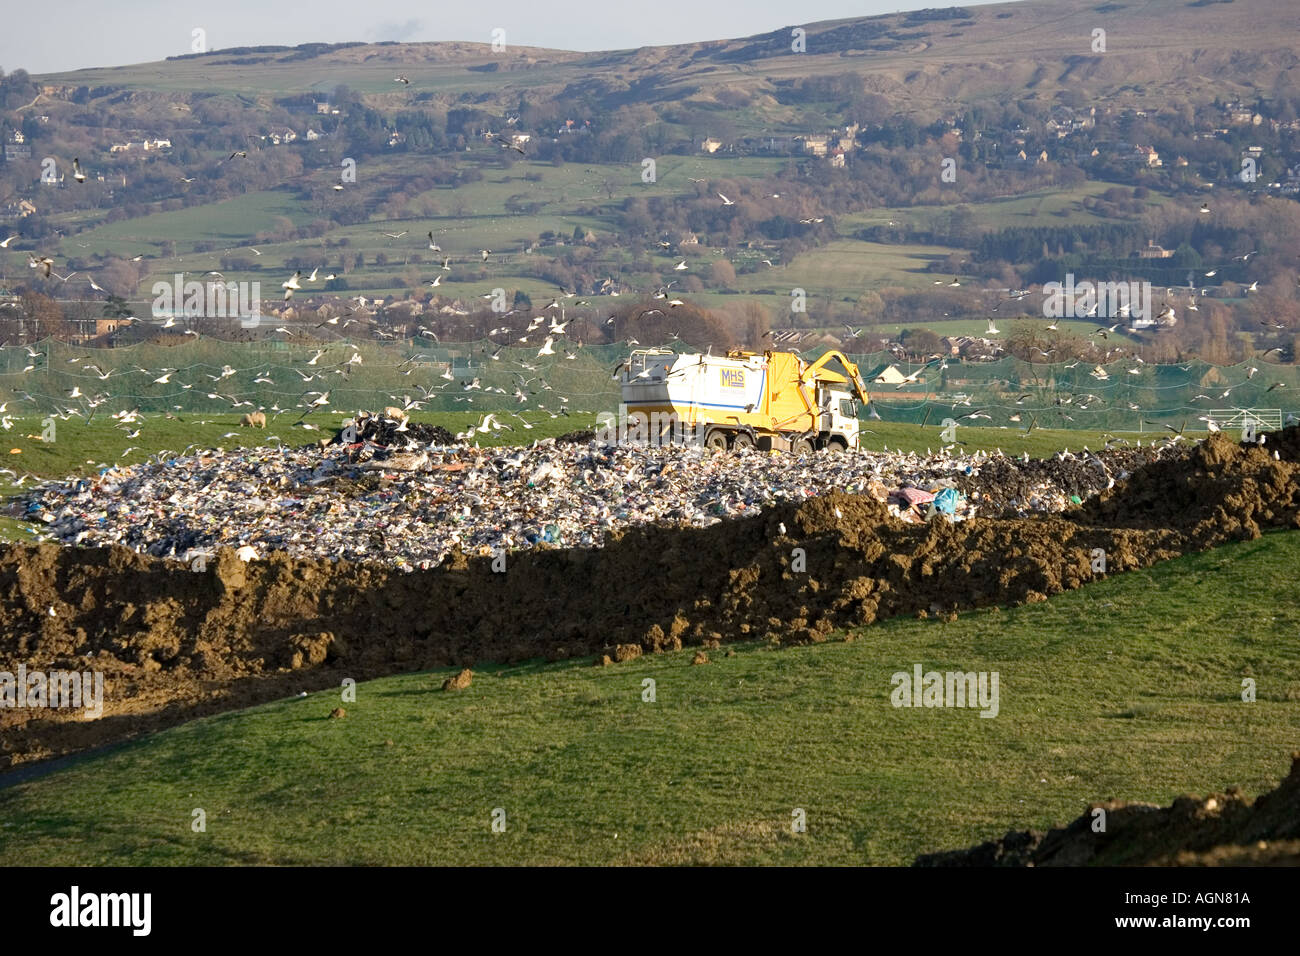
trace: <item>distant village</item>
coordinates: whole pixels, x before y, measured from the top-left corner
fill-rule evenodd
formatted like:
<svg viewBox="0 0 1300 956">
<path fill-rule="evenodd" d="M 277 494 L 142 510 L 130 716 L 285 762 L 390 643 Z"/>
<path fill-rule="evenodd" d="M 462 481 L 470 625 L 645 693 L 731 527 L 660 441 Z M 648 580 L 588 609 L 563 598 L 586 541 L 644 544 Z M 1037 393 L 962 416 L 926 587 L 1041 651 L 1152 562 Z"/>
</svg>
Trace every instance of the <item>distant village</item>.
<svg viewBox="0 0 1300 956">
<path fill-rule="evenodd" d="M 1097 107 L 1079 111 L 1057 105 L 1038 133 L 1023 125 L 1004 130 L 965 130 L 958 116 L 951 114 L 942 119 L 940 135 L 950 137 L 953 143 L 981 143 L 977 153 L 988 168 L 1055 162 L 1081 165 L 1096 160 L 1133 168 L 1187 170 L 1191 161 L 1181 154 L 1165 160 L 1152 144 L 1094 139 L 1098 116 Z M 855 123 L 831 130 L 763 136 L 743 136 L 730 141 L 707 135 L 697 145 L 703 154 L 727 156 L 768 155 L 805 156 L 828 161 L 831 168 L 843 168 L 869 142 L 863 125 Z M 1267 119 L 1259 112 L 1234 100 L 1202 112 L 1192 136 L 1194 141 L 1223 139 L 1243 130 L 1257 129 L 1275 134 L 1300 133 L 1300 118 L 1287 120 Z M 1280 195 L 1300 196 L 1300 156 L 1289 156 L 1271 179 L 1263 179 L 1263 186 Z M 1242 183 L 1256 182 L 1248 170 L 1261 167 L 1266 154 L 1265 146 L 1250 143 L 1239 150 L 1240 159 L 1253 161 L 1254 166 L 1246 162 L 1236 178 Z M 1146 110 L 1129 108 L 1115 111 L 1115 118 L 1123 123 L 1151 118 Z M 1112 112 L 1103 108 L 1102 116 Z"/>
</svg>

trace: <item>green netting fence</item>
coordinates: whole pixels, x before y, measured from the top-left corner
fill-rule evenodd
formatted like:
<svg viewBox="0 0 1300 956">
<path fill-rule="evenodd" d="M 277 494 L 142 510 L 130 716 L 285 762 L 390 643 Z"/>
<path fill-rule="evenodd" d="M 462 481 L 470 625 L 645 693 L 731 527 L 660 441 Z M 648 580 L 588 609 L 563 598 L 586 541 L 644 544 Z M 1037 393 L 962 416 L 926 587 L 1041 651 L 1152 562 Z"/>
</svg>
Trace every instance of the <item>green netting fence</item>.
<svg viewBox="0 0 1300 956">
<path fill-rule="evenodd" d="M 448 344 L 419 339 L 400 344 L 367 341 L 306 345 L 274 340 L 246 343 L 200 338 L 170 346 L 147 344 L 99 350 L 48 339 L 30 346 L 0 348 L 0 400 L 15 401 L 8 414 L 67 412 L 102 415 L 137 407 L 143 412 L 214 413 L 262 408 L 292 410 L 328 391 L 328 408 L 314 413 L 318 418 L 414 401 L 430 412 L 544 409 L 590 412 L 617 411 L 620 391 L 612 371 L 631 349 L 627 344 L 580 346 L 556 339 L 553 355 L 539 356 L 537 347 L 515 348 L 488 341 Z M 1035 364 L 1007 357 L 993 362 L 936 361 L 924 366 L 901 362 L 886 352 L 851 356 L 868 380 L 874 412 L 883 421 L 938 424 L 948 417 L 970 425 L 1148 431 L 1166 424 L 1202 431 L 1207 417 L 1231 427 L 1245 414 L 1272 428 L 1294 411 L 1300 389 L 1300 368 L 1257 361 L 1220 367 L 1199 361 L 1158 365 L 1123 359 L 1099 367 L 1086 362 Z M 905 378 L 919 371 L 915 383 L 874 382 L 880 376 Z M 818 350 L 802 353 L 809 361 L 822 353 Z"/>
</svg>

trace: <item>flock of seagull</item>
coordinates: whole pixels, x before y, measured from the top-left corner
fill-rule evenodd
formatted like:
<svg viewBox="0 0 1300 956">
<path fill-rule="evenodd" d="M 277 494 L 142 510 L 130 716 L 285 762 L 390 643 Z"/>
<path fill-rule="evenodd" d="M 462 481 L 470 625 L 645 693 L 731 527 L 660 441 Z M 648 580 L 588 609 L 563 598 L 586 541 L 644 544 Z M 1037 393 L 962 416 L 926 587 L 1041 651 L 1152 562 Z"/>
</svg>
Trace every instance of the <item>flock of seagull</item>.
<svg viewBox="0 0 1300 956">
<path fill-rule="evenodd" d="M 560 288 L 560 293 L 543 310 L 513 309 L 503 313 L 502 317 L 537 311 L 523 329 L 512 329 L 509 325 L 493 329 L 489 334 L 490 342 L 496 336 L 522 332 L 516 342 L 526 344 L 535 332 L 544 336 L 536 352 L 536 358 L 557 355 L 556 346 L 572 320 L 566 316 L 566 306 L 578 293 Z M 511 372 L 514 382 L 512 393 L 500 387 L 483 386 L 481 378 L 477 377 L 461 382 L 461 390 L 466 393 L 475 391 L 496 392 L 513 397 L 517 406 L 553 388 L 540 373 L 528 378 L 523 372 L 540 372 L 537 365 L 519 361 L 517 371 Z M 111 397 L 106 393 L 90 396 L 75 387 L 66 391 L 67 399 L 82 401 L 81 408 L 55 408 L 56 416 L 65 420 L 80 412 L 89 422 L 98 408 Z M 301 268 L 281 284 L 284 304 L 316 282 L 327 282 L 338 277 L 333 271 L 323 274 L 318 267 L 305 277 Z M 312 412 L 329 406 L 330 390 L 306 391 L 295 407 L 303 411 L 294 424 L 309 430 L 317 428 L 304 419 Z M 418 410 L 440 390 L 449 387 L 455 379 L 449 366 L 441 377 L 448 380 L 440 385 L 418 386 L 422 399 L 391 396 L 405 412 Z M 308 373 L 292 368 L 304 384 L 330 372 L 346 376 L 348 368 L 363 361 L 360 352 L 352 345 L 352 354 L 329 369 Z M 151 375 L 148 386 L 177 385 L 183 390 L 192 390 L 198 383 L 173 383 L 172 376 L 179 372 L 174 367 L 149 370 L 137 367 L 128 371 Z M 76 273 L 62 275 L 54 271 L 55 260 L 46 254 L 29 255 L 29 266 L 45 277 L 68 282 Z M 675 280 L 650 292 L 652 299 L 663 300 L 669 310 L 685 306 L 686 301 L 670 294 Z M 113 416 L 132 438 L 138 436 L 141 417 L 138 409 Z M 465 436 L 512 427 L 490 414 L 483 417 Z M 356 310 L 350 310 L 340 315 L 334 315 L 315 325 L 316 330 L 332 325 L 341 331 L 353 323 Z M 229 400 L 232 411 L 252 406 L 253 402 L 217 392 L 204 392 L 209 399 Z M 535 408 L 555 418 L 569 414 L 567 398 L 560 397 L 560 405 L 553 410 L 539 401 Z M 438 289 L 445 274 L 452 271 L 452 258 L 443 255 L 438 273 L 427 285 Z M 615 298 L 623 293 L 610 277 L 602 283 L 598 294 Z M 493 341 L 494 348 L 489 354 L 486 345 L 481 351 L 492 361 L 501 362 L 506 346 Z M 102 381 L 122 372 L 105 372 L 96 365 L 88 364 L 83 367 Z M 573 349 L 562 347 L 563 360 L 575 360 L 583 343 L 579 340 Z M 410 375 L 417 359 L 424 356 L 417 356 L 397 366 L 401 374 Z M 443 251 L 430 229 L 426 234 L 428 249 L 439 253 Z M 227 365 L 218 376 L 207 375 L 214 383 L 237 373 Z M 262 371 L 252 382 L 260 384 L 275 384 L 268 372 Z M 277 404 L 257 410 L 269 412 L 275 417 L 292 410 L 280 408 Z M 478 250 L 479 263 L 488 263 L 494 251 L 485 248 Z M 202 277 L 209 281 L 225 281 L 224 274 L 211 270 Z M 315 367 L 326 351 L 319 348 L 305 364 Z M 363 311 L 370 302 L 364 295 L 349 300 Z M 162 330 L 177 327 L 177 319 L 170 315 L 159 326 Z M 682 272 L 690 268 L 685 258 L 677 258 L 673 271 Z M 536 424 L 511 410 L 524 429 L 531 429 Z M 639 311 L 637 318 L 664 313 L 662 309 L 650 308 Z M 79 182 L 85 179 L 78 159 L 74 159 L 74 174 Z M 409 231 L 382 234 L 393 241 L 405 237 Z M 437 341 L 437 333 L 421 325 L 418 331 Z M 291 337 L 295 332 L 283 324 L 274 331 Z M 28 348 L 28 359 L 39 359 L 45 353 Z M 247 150 L 236 150 L 227 158 L 231 160 L 248 155 Z M 579 299 L 571 303 L 573 307 L 590 306 L 589 300 Z M 615 325 L 616 316 L 611 315 L 602 323 L 606 328 Z M 11 236 L 0 242 L 0 248 L 6 248 L 18 236 Z M 89 285 L 96 291 L 105 291 L 88 275 Z M 473 403 L 472 396 L 456 397 L 455 402 Z M 4 428 L 12 427 L 12 419 L 4 417 Z M 468 310 L 454 309 L 457 315 L 469 315 Z M 719 193 L 724 204 L 733 205 L 731 200 Z M 504 147 L 517 148 L 500 136 Z M 484 299 L 495 298 L 495 291 L 482 295 Z M 662 248 L 671 248 L 672 243 L 660 241 Z M 634 338 L 628 338 L 629 345 L 641 344 Z M 31 371 L 37 367 L 29 363 L 23 371 Z M 183 329 L 186 334 L 198 335 L 193 329 Z M 144 257 L 137 254 L 132 261 L 140 262 Z M 173 409 L 179 412 L 184 407 L 176 404 Z M 22 397 L 35 401 L 25 391 Z M 138 321 L 133 316 L 123 321 Z"/>
<path fill-rule="evenodd" d="M 507 345 L 495 341 L 496 336 L 514 335 L 518 345 L 527 344 L 534 335 L 543 337 L 536 353 L 536 358 L 557 356 L 556 346 L 565 335 L 571 320 L 566 315 L 566 305 L 576 308 L 592 305 L 590 301 L 583 299 L 574 300 L 578 293 L 561 288 L 560 293 L 543 309 L 512 309 L 502 314 L 503 318 L 522 313 L 528 314 L 528 325 L 522 328 L 505 325 L 488 332 L 491 353 L 485 345 L 481 351 L 491 362 L 500 362 Z M 526 390 L 535 383 L 543 392 L 552 390 L 535 364 L 520 361 L 510 374 L 514 378 L 513 394 L 502 388 L 483 387 L 480 377 L 461 382 L 461 390 L 466 393 L 481 389 L 511 395 L 518 406 L 540 393 Z M 686 301 L 672 293 L 676 280 L 643 293 L 663 304 L 635 311 L 635 319 L 664 315 L 687 305 Z M 335 273 L 314 268 L 308 276 L 300 268 L 281 284 L 284 305 L 290 303 L 296 293 L 303 292 L 314 284 L 339 278 Z M 304 421 L 311 412 L 328 407 L 330 403 L 330 388 L 317 391 L 305 391 L 295 408 L 303 410 L 295 424 L 308 429 L 316 427 Z M 353 353 L 330 369 L 319 368 L 310 373 L 291 367 L 305 385 L 331 372 L 346 377 L 349 369 L 363 361 L 360 352 L 352 345 Z M 28 255 L 29 267 L 45 278 L 67 282 L 77 275 L 75 271 L 64 275 L 55 270 L 55 261 L 51 256 L 39 252 Z M 441 385 L 418 387 L 423 397 L 417 400 L 403 395 L 400 400 L 404 411 L 417 410 L 431 399 L 438 390 L 447 388 L 455 379 L 449 366 L 441 377 L 448 380 Z M 81 412 L 89 419 L 108 398 L 106 394 L 88 396 L 76 386 L 66 392 L 68 399 L 83 401 Z M 921 381 L 924 374 L 936 366 L 940 369 L 947 368 L 947 362 L 935 356 L 938 362 L 928 361 L 895 386 L 901 388 Z M 137 367 L 131 371 L 155 376 L 148 382 L 150 386 L 170 385 L 178 369 L 166 368 L 151 371 Z M 1167 289 L 1165 302 L 1156 318 L 1159 325 L 1172 325 L 1177 321 L 1172 289 Z M 325 319 L 314 327 L 319 330 L 329 325 L 342 331 L 355 321 L 356 309 Z M 132 438 L 139 433 L 140 416 L 137 410 L 113 416 Z M 511 427 L 489 414 L 467 432 L 464 436 Z M 437 274 L 426 283 L 431 289 L 438 289 L 446 275 L 452 271 L 452 258 L 444 253 Z M 229 400 L 232 410 L 253 406 L 253 402 L 215 391 L 205 392 L 208 398 Z M 503 150 L 511 150 L 526 156 L 525 150 L 514 139 L 495 133 L 491 139 Z M 622 291 L 611 278 L 604 280 L 597 295 L 617 297 Z M 87 178 L 78 157 L 74 157 L 71 166 L 73 180 L 84 184 Z M 1031 293 L 1027 290 L 1012 290 L 1010 296 L 996 303 L 990 311 L 997 312 L 1003 302 L 1020 300 Z M 108 380 L 115 372 L 105 372 L 93 363 L 83 367 L 102 381 Z M 559 408 L 553 412 L 540 403 L 537 407 L 553 417 L 568 413 L 568 399 L 562 399 Z M 1105 339 L 1119 328 L 1121 323 L 1099 327 L 1092 335 Z M 583 343 L 579 339 L 574 350 L 560 346 L 565 360 L 575 360 Z M 430 229 L 426 234 L 428 251 L 444 252 Z M 227 365 L 218 376 L 207 375 L 213 382 L 220 382 L 238 373 Z M 1089 374 L 1100 382 L 1106 380 L 1110 374 L 1098 364 Z M 671 268 L 679 273 L 689 270 L 688 260 L 679 256 Z M 248 149 L 236 149 L 222 162 L 230 162 L 248 156 Z M 477 251 L 480 264 L 490 262 L 494 250 L 484 248 Z M 252 381 L 257 384 L 275 384 L 269 372 L 262 372 Z M 715 194 L 723 206 L 735 206 L 736 201 L 716 189 Z M 992 338 L 1001 334 L 993 318 L 989 318 L 986 334 Z M 0 423 L 6 430 L 12 426 L 11 417 L 3 414 L 8 402 L 0 408 Z M 409 359 L 397 369 L 408 376 L 414 368 L 415 359 Z M 961 286 L 960 278 L 954 277 L 950 282 L 936 280 L 934 284 L 956 288 Z M 1191 311 L 1199 311 L 1194 287 L 1186 306 Z M 327 352 L 321 348 L 305 364 L 313 367 Z M 363 295 L 350 300 L 363 311 L 369 302 Z M 983 409 L 961 416 L 970 419 L 990 417 Z M 91 276 L 86 275 L 90 288 L 101 293 L 105 291 Z M 399 240 L 409 234 L 405 231 L 382 234 L 392 240 Z M 226 281 L 219 271 L 205 273 L 205 279 Z M 1089 401 L 1101 401 L 1095 396 L 1085 396 L 1077 408 L 1086 409 Z M 277 416 L 291 410 L 272 405 L 267 411 Z M 159 327 L 168 330 L 176 325 L 175 317 L 169 317 Z M 1258 250 L 1234 257 L 1234 261 L 1247 262 Z M 200 387 L 198 382 L 178 383 L 182 391 Z M 661 239 L 658 244 L 666 255 L 674 244 Z M 844 326 L 850 337 L 861 337 L 862 330 Z M 292 336 L 296 333 L 283 324 L 274 331 Z M 431 330 L 419 325 L 419 331 L 437 341 L 437 335 Z M 12 235 L 0 242 L 0 249 L 6 249 L 17 236 Z M 77 413 L 77 409 L 58 409 L 59 415 L 67 417 Z M 818 216 L 799 220 L 807 225 L 824 221 Z M 1056 351 L 1035 346 L 1034 350 L 1046 357 Z M 601 324 L 611 328 L 616 322 L 616 315 L 611 315 Z M 1127 371 L 1138 374 L 1143 360 L 1133 353 L 1138 365 Z M 1244 288 L 1247 294 L 1258 292 L 1258 281 Z M 28 357 L 35 359 L 43 354 L 28 347 Z M 1269 392 L 1286 386 L 1281 381 L 1267 387 Z M 409 86 L 409 78 L 399 75 L 394 81 Z M 1127 319 L 1128 306 L 1123 306 L 1116 315 Z M 1207 417 L 1202 417 L 1212 431 L 1218 425 Z M 1214 278 L 1219 270 L 1213 269 L 1204 273 L 1205 278 Z M 1280 330 L 1285 326 L 1265 321 L 1263 325 Z M 1056 405 L 1069 404 L 1074 398 L 1058 399 Z M 627 343 L 633 346 L 641 344 L 634 338 L 628 336 Z M 1096 319 L 1099 303 L 1087 315 Z M 496 291 L 481 295 L 485 299 L 493 299 Z M 680 328 L 670 336 L 680 342 Z M 1050 331 L 1058 330 L 1054 321 L 1045 328 Z M 468 310 L 454 309 L 455 314 L 468 315 Z M 1233 386 L 1222 393 L 1224 399 L 1237 386 Z M 524 428 L 532 428 L 533 424 L 521 419 Z M 472 397 L 466 396 L 457 400 L 472 403 Z M 1201 213 L 1209 212 L 1208 204 L 1202 204 Z M 1137 404 L 1129 402 L 1129 409 L 1140 410 Z M 131 259 L 137 263 L 145 257 L 138 255 Z M 36 367 L 29 363 L 23 371 L 30 371 Z M 774 264 L 766 258 L 763 263 L 771 268 Z M 1258 370 L 1251 368 L 1248 381 Z M 344 187 L 340 182 L 332 188 L 340 190 Z M 185 329 L 186 334 L 197 335 L 192 329 Z M 1018 422 L 1020 415 L 1013 415 L 1010 420 Z M 1077 360 L 1065 368 L 1072 368 L 1079 364 Z M 525 372 L 539 373 L 528 378 Z M 1202 298 L 1209 290 L 1201 289 Z M 260 250 L 250 249 L 259 256 Z M 1023 404 L 1025 396 L 1016 405 Z M 182 406 L 173 406 L 178 412 Z"/>
</svg>

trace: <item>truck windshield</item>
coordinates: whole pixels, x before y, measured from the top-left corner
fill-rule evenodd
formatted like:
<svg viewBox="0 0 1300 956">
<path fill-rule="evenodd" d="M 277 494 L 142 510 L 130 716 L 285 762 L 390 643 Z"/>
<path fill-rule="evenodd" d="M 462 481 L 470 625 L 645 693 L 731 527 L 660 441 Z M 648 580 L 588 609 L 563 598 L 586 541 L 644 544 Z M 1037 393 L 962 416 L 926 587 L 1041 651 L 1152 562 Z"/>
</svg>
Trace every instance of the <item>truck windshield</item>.
<svg viewBox="0 0 1300 956">
<path fill-rule="evenodd" d="M 846 418 L 857 418 L 857 408 L 854 399 L 840 399 L 840 415 Z"/>
</svg>

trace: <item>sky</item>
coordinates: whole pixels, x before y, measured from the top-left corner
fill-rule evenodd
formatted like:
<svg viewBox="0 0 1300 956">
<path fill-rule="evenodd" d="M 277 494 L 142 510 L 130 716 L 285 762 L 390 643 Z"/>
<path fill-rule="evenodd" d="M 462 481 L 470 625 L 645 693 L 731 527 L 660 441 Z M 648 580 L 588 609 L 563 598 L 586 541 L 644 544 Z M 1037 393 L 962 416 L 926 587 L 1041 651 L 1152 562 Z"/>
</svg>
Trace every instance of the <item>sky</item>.
<svg viewBox="0 0 1300 956">
<path fill-rule="evenodd" d="M 196 27 L 206 32 L 206 50 L 257 45 L 296 45 L 309 42 L 450 41 L 490 42 L 493 28 L 504 28 L 506 44 L 588 51 L 607 50 L 741 37 L 823 20 L 874 15 L 946 5 L 942 0 L 667 0 L 482 0 L 461 4 L 405 0 L 313 0 L 309 3 L 278 0 L 224 0 L 220 3 L 179 0 L 59 0 L 57 18 L 21 13 L 22 0 L 0 0 L 0 67 L 8 73 L 20 68 L 34 74 L 155 61 L 190 52 Z"/>
</svg>

